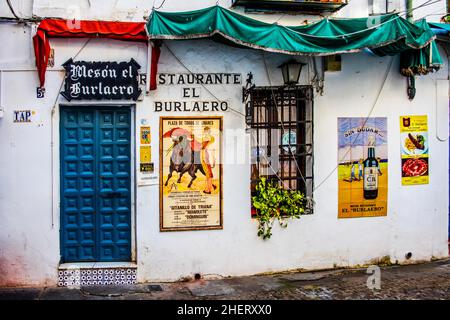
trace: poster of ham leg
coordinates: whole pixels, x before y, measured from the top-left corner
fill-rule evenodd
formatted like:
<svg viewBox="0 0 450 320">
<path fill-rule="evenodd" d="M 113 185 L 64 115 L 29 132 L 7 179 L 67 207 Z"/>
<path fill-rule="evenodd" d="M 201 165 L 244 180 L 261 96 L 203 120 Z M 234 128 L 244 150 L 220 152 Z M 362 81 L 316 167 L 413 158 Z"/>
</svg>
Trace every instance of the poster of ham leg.
<svg viewBox="0 0 450 320">
<path fill-rule="evenodd" d="M 416 116 L 410 115 L 412 116 L 401 116 L 400 119 L 401 145 L 402 185 L 410 185 L 429 184 L 429 160 L 428 134 L 427 115 Z"/>
</svg>

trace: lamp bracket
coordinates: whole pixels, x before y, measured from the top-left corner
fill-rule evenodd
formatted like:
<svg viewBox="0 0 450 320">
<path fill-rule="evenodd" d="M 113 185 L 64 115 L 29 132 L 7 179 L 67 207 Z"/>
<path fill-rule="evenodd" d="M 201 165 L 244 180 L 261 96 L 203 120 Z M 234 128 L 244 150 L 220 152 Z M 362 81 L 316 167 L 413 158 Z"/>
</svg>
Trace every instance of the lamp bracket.
<svg viewBox="0 0 450 320">
<path fill-rule="evenodd" d="M 244 103 L 248 102 L 251 91 L 255 88 L 255 84 L 253 84 L 253 75 L 250 71 L 247 75 L 246 84 L 244 88 L 243 86 L 243 95 L 242 102 Z"/>
</svg>

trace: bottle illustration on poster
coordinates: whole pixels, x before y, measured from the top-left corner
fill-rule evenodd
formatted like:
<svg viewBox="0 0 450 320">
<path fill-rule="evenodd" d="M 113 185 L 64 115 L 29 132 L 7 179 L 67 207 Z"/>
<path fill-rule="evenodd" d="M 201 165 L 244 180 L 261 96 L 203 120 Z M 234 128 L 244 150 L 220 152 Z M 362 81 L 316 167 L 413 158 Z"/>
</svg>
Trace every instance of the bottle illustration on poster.
<svg viewBox="0 0 450 320">
<path fill-rule="evenodd" d="M 378 171 L 379 165 L 378 161 L 375 157 L 375 138 L 372 136 L 370 136 L 367 150 L 367 157 L 364 162 L 363 167 L 364 165 L 364 182 L 363 186 L 364 190 L 364 199 L 376 199 L 378 195 Z"/>
</svg>

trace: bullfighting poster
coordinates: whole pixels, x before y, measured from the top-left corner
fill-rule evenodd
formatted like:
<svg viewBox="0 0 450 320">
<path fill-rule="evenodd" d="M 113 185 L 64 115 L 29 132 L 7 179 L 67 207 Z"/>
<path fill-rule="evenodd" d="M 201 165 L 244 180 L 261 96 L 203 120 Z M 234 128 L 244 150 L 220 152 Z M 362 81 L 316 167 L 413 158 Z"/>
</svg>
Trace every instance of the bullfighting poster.
<svg viewBox="0 0 450 320">
<path fill-rule="evenodd" d="M 410 185 L 429 184 L 429 178 L 428 129 L 427 120 L 427 116 L 400 116 L 401 147 L 402 181 L 402 185 Z"/>
<path fill-rule="evenodd" d="M 338 118 L 338 218 L 345 218 L 387 216 L 388 179 L 387 118 L 383 117 L 357 118 Z"/>
<path fill-rule="evenodd" d="M 222 153 L 222 117 L 161 117 L 160 122 L 160 231 L 176 231 L 214 229 L 222 229 L 222 169 L 221 165 Z"/>
</svg>

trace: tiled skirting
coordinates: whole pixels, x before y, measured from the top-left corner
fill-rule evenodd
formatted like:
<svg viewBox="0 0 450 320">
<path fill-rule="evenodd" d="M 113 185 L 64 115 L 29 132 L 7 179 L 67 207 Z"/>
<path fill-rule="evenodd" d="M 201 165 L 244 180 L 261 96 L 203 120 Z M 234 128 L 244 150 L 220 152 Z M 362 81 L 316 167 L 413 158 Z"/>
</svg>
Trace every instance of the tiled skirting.
<svg viewBox="0 0 450 320">
<path fill-rule="evenodd" d="M 90 268 L 78 268 L 72 266 L 72 267 L 59 270 L 58 279 L 58 286 L 68 287 L 69 286 L 83 286 L 102 285 L 137 284 L 137 269 L 128 267 L 120 268 L 121 267 L 107 268 L 98 267 Z"/>
</svg>

